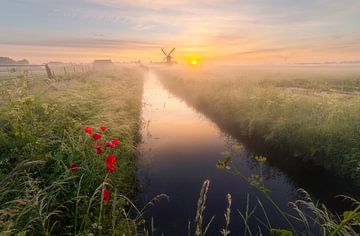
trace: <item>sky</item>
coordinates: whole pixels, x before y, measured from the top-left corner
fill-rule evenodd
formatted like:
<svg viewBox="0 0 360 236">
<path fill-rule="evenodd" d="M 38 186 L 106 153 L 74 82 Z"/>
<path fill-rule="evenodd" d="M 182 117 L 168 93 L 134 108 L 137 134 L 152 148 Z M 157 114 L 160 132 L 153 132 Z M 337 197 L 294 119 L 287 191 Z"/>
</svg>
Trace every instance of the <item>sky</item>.
<svg viewBox="0 0 360 236">
<path fill-rule="evenodd" d="M 176 48 L 174 55 L 177 61 L 186 62 L 195 57 L 204 62 L 226 64 L 268 64 L 360 60 L 360 0 L 354 0 L 45 0 L 1 0 L 0 9 L 0 56 L 7 56 L 16 59 L 26 58 L 33 63 L 39 63 L 51 61 L 78 62 L 90 62 L 96 59 L 111 59 L 115 61 L 140 60 L 146 62 L 163 60 L 163 55 L 159 48 Z"/>
</svg>

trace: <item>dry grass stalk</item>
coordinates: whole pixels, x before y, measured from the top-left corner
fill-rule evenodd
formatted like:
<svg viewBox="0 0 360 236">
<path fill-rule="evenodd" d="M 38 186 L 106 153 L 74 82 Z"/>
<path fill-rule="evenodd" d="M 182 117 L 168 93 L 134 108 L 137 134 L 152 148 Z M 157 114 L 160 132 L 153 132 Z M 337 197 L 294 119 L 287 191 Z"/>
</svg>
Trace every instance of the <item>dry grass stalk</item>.
<svg viewBox="0 0 360 236">
<path fill-rule="evenodd" d="M 231 215 L 230 217 L 231 212 L 232 198 L 231 194 L 229 192 L 226 196 L 226 200 L 228 205 L 224 215 L 226 222 L 225 228 L 224 228 L 219 232 L 224 236 L 226 236 L 230 234 L 230 230 L 228 228 L 230 223 Z"/>
<path fill-rule="evenodd" d="M 203 216 L 203 213 L 205 209 L 205 206 L 207 194 L 210 182 L 209 180 L 205 180 L 202 186 L 197 206 L 197 210 L 195 220 L 195 235 L 198 236 L 202 235 Z"/>
</svg>

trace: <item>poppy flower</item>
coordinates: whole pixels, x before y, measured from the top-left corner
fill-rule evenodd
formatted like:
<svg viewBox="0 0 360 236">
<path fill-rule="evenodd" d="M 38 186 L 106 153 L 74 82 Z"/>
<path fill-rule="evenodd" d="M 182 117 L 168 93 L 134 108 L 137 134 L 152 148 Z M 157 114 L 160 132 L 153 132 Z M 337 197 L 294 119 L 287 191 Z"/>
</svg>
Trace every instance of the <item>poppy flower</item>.
<svg viewBox="0 0 360 236">
<path fill-rule="evenodd" d="M 102 202 L 107 203 L 108 203 L 108 202 L 110 198 L 110 194 L 107 188 L 105 187 L 103 191 L 102 200 Z"/>
<path fill-rule="evenodd" d="M 92 129 L 90 127 L 86 127 L 85 126 L 84 131 L 90 135 L 92 134 Z"/>
<path fill-rule="evenodd" d="M 106 131 L 107 127 L 105 126 L 100 126 L 101 131 Z"/>
<path fill-rule="evenodd" d="M 78 165 L 76 163 L 74 164 L 67 164 L 66 166 L 68 170 L 72 173 L 73 173 L 78 169 Z"/>
<path fill-rule="evenodd" d="M 106 161 L 106 171 L 109 173 L 113 173 L 116 169 L 115 165 L 116 161 L 115 156 L 112 154 L 111 154 L 106 158 L 105 163 Z"/>
<path fill-rule="evenodd" d="M 120 144 L 119 143 L 118 139 L 114 138 L 112 142 L 112 144 L 116 146 L 116 145 Z"/>
<path fill-rule="evenodd" d="M 103 152 L 102 147 L 100 145 L 96 145 L 95 148 L 97 149 L 97 153 L 100 154 L 104 153 Z"/>
<path fill-rule="evenodd" d="M 102 137 L 100 133 L 95 133 L 93 136 L 94 140 L 98 140 L 102 138 L 100 137 Z"/>
<path fill-rule="evenodd" d="M 114 148 L 116 146 L 112 143 L 114 142 L 106 141 L 105 146 L 110 148 Z"/>
</svg>

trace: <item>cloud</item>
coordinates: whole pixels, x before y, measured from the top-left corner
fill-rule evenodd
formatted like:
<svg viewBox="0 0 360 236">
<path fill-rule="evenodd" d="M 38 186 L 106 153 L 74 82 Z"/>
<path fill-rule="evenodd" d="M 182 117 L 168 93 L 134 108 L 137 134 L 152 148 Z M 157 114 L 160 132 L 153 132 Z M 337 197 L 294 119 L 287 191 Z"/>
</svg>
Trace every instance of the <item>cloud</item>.
<svg viewBox="0 0 360 236">
<path fill-rule="evenodd" d="M 355 54 L 358 50 L 359 46 L 356 40 L 360 39 L 360 29 L 357 24 L 360 20 L 360 1 L 354 0 L 333 1 L 329 0 L 304 0 L 300 1 L 284 0 L 175 0 L 83 0 L 76 1 L 66 0 L 53 1 L 37 0 L 28 0 L 19 4 L 11 1 L 7 2 L 20 14 L 19 7 L 28 14 L 23 14 L 21 20 L 8 14 L 7 24 L 0 22 L 0 29 L 2 33 L 0 44 L 10 47 L 35 47 L 39 50 L 46 50 L 50 47 L 65 50 L 73 51 L 77 48 L 79 53 L 85 53 L 85 50 L 108 53 L 121 51 L 129 55 L 135 51 L 143 51 L 146 58 L 161 47 L 177 47 L 177 56 L 182 58 L 191 53 L 196 53 L 205 57 L 222 57 L 243 58 L 269 56 L 277 56 L 301 54 L 316 55 L 325 55 L 333 57 L 347 53 L 353 49 Z"/>
<path fill-rule="evenodd" d="M 127 48 L 127 49 L 132 48 L 142 49 L 149 48 L 157 48 L 160 46 L 155 42 L 149 42 L 137 40 L 105 39 L 93 38 L 66 38 L 62 39 L 54 38 L 49 38 L 45 40 L 39 40 L 28 39 L 16 40 L 8 41 L 0 39 L 0 44 L 5 45 L 31 46 L 46 47 L 57 47 L 80 48 L 118 48 L 116 49 Z"/>
</svg>

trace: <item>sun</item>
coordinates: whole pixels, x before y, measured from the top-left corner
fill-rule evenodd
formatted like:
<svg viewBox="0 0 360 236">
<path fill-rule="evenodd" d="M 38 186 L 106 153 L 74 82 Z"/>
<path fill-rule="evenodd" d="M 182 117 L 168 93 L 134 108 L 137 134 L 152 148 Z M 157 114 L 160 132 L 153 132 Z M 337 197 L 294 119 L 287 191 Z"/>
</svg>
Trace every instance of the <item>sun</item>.
<svg viewBox="0 0 360 236">
<path fill-rule="evenodd" d="M 188 58 L 189 65 L 190 64 L 194 66 L 198 65 L 200 62 L 200 60 L 198 56 L 192 56 Z"/>
</svg>

